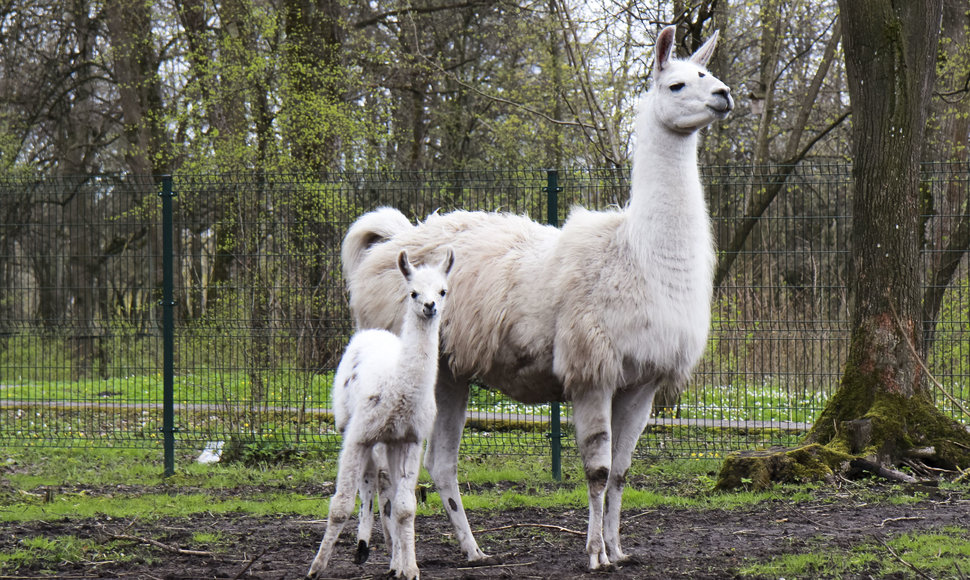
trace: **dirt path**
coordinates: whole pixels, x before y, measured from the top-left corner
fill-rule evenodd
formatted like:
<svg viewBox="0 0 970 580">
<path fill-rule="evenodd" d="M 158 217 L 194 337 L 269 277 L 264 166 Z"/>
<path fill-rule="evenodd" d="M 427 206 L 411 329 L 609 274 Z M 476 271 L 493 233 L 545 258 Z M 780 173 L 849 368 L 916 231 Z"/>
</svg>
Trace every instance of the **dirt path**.
<svg viewBox="0 0 970 580">
<path fill-rule="evenodd" d="M 753 507 L 727 511 L 662 508 L 624 513 L 625 547 L 635 558 L 609 574 L 608 578 L 684 578 L 699 579 L 734 578 L 740 565 L 788 553 L 830 550 L 847 551 L 853 546 L 914 531 L 938 530 L 946 526 L 970 527 L 970 495 L 929 490 L 915 503 L 869 502 L 847 493 L 795 504 L 785 501 L 770 502 Z M 0 529 L 0 551 L 13 550 L 23 538 L 80 535 L 100 545 L 127 546 L 128 552 L 138 554 L 134 561 L 122 562 L 98 558 L 95 548 L 84 562 L 40 570 L 22 569 L 7 577 L 50 577 L 52 571 L 60 578 L 93 578 L 100 577 L 172 579 L 235 578 L 283 579 L 302 578 L 317 548 L 325 523 L 294 517 L 254 517 L 246 515 L 201 515 L 186 519 L 166 519 L 150 522 L 103 519 L 9 524 Z M 446 520 L 440 516 L 417 519 L 418 557 L 423 579 L 534 578 L 604 578 L 604 574 L 590 574 L 585 570 L 584 537 L 586 510 L 524 508 L 493 513 L 471 512 L 469 518 L 483 548 L 495 558 L 483 566 L 470 566 L 463 561 Z M 381 577 L 387 569 L 388 557 L 378 533 L 369 563 L 360 567 L 352 563 L 354 523 L 349 524 L 326 577 L 343 578 Z M 198 544 L 197 532 L 217 539 L 212 546 Z"/>
</svg>

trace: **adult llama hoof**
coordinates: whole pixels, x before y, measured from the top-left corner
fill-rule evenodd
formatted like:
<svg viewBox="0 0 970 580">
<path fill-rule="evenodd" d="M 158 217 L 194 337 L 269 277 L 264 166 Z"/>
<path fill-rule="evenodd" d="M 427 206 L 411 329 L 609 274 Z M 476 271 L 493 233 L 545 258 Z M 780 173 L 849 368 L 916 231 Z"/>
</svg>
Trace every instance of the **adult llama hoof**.
<svg viewBox="0 0 970 580">
<path fill-rule="evenodd" d="M 317 580 L 324 568 L 313 564 L 305 576 L 305 580 Z"/>
<path fill-rule="evenodd" d="M 392 577 L 396 579 L 409 580 L 419 580 L 420 576 L 419 570 L 415 566 L 415 568 L 403 571 L 393 570 L 389 573 L 393 576 Z"/>
<path fill-rule="evenodd" d="M 618 559 L 614 559 L 612 563 L 618 568 L 637 567 L 645 565 L 645 560 L 636 554 L 624 554 Z"/>
<path fill-rule="evenodd" d="M 467 563 L 470 567 L 491 566 L 502 564 L 504 560 L 500 555 L 488 555 L 481 553 L 474 558 L 468 560 Z"/>
</svg>

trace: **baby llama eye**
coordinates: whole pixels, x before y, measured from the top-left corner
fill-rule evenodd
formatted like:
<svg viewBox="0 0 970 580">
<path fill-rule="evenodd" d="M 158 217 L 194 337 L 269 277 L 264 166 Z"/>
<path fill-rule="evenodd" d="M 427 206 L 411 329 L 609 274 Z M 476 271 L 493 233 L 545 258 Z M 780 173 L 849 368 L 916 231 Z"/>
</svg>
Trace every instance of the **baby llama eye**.
<svg viewBox="0 0 970 580">
<path fill-rule="evenodd" d="M 673 92 L 678 92 L 682 90 L 685 86 L 685 83 L 679 82 L 680 83 L 675 83 L 671 85 L 670 85 L 669 89 Z"/>
</svg>

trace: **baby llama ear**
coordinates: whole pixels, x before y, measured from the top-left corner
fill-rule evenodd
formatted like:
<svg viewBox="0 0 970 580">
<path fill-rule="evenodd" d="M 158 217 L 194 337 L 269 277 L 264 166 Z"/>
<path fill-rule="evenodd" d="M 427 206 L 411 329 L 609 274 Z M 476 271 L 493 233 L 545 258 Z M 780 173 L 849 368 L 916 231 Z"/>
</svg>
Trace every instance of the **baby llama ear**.
<svg viewBox="0 0 970 580">
<path fill-rule="evenodd" d="M 446 255 L 440 266 L 440 268 L 445 275 L 449 274 L 453 266 L 454 262 L 454 253 L 453 249 L 449 247 L 447 251 Z"/>
<path fill-rule="evenodd" d="M 691 56 L 690 61 L 703 67 L 706 67 L 714 52 L 719 36 L 719 31 L 715 30 L 711 37 Z"/>
<path fill-rule="evenodd" d="M 654 70 L 655 77 L 659 73 L 663 71 L 671 57 L 676 35 L 676 26 L 668 26 L 661 31 L 657 38 L 655 49 Z"/>
<path fill-rule="evenodd" d="M 398 260 L 398 267 L 404 276 L 406 280 L 410 281 L 413 270 L 406 251 L 402 250 L 399 255 Z"/>
</svg>

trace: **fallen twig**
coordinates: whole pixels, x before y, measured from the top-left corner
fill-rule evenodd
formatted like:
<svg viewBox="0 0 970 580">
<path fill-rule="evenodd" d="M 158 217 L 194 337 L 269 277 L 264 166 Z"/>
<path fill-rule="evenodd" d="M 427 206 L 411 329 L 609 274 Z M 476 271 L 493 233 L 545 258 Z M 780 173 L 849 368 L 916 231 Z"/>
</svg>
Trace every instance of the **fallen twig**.
<svg viewBox="0 0 970 580">
<path fill-rule="evenodd" d="M 920 517 L 898 517 L 894 518 L 886 518 L 879 524 L 875 527 L 884 527 L 888 523 L 896 522 L 901 521 L 914 521 L 923 520 L 926 518 Z"/>
<path fill-rule="evenodd" d="M 648 510 L 632 516 L 624 520 L 624 523 L 628 523 L 634 520 L 648 515 L 655 514 L 657 510 Z"/>
<path fill-rule="evenodd" d="M 491 564 L 476 566 L 462 567 L 458 567 L 454 569 L 463 571 L 470 570 L 474 570 L 492 568 L 506 568 L 526 566 L 530 566 L 537 563 L 534 561 L 530 562 L 518 563 Z"/>
<path fill-rule="evenodd" d="M 905 560 L 889 546 L 886 542 L 878 538 L 876 539 L 886 548 L 889 553 L 905 566 L 912 570 L 916 574 L 928 580 L 934 580 L 933 578 L 909 562 Z"/>
<path fill-rule="evenodd" d="M 166 544 L 153 539 L 134 536 L 126 534 L 116 534 L 105 531 L 104 533 L 113 539 L 126 540 L 150 545 L 156 547 L 165 551 L 182 555 L 201 556 L 213 557 L 215 554 L 209 551 L 189 550 Z"/>
<path fill-rule="evenodd" d="M 923 470 L 928 473 L 933 472 L 943 473 L 948 474 L 958 473 L 957 471 L 950 469 L 941 468 L 933 467 L 922 462 L 917 460 L 909 460 L 905 463 L 909 464 L 912 463 L 911 467 L 917 468 Z"/>
<path fill-rule="evenodd" d="M 550 529 L 580 536 L 586 536 L 585 532 L 578 531 L 554 525 L 529 523 L 522 523 L 520 524 L 513 524 L 492 528 L 479 530 L 474 533 L 478 534 L 488 532 L 500 531 L 518 528 L 532 527 Z"/>
<path fill-rule="evenodd" d="M 854 468 L 870 472 L 889 480 L 912 484 L 919 483 L 918 479 L 902 472 L 895 470 L 876 462 L 861 458 L 857 458 L 850 461 L 850 466 Z"/>
<path fill-rule="evenodd" d="M 244 566 L 242 570 L 233 577 L 233 580 L 238 580 L 250 569 L 252 565 L 264 555 L 265 555 L 269 548 L 265 548 L 261 553 L 254 557 Z"/>
<path fill-rule="evenodd" d="M 960 473 L 960 475 L 954 479 L 954 483 L 957 483 L 969 477 L 970 477 L 970 468 L 964 470 L 956 466 Z"/>
<path fill-rule="evenodd" d="M 956 561 L 954 561 L 953 564 L 961 580 L 966 580 L 966 576 L 963 573 Z"/>
</svg>

